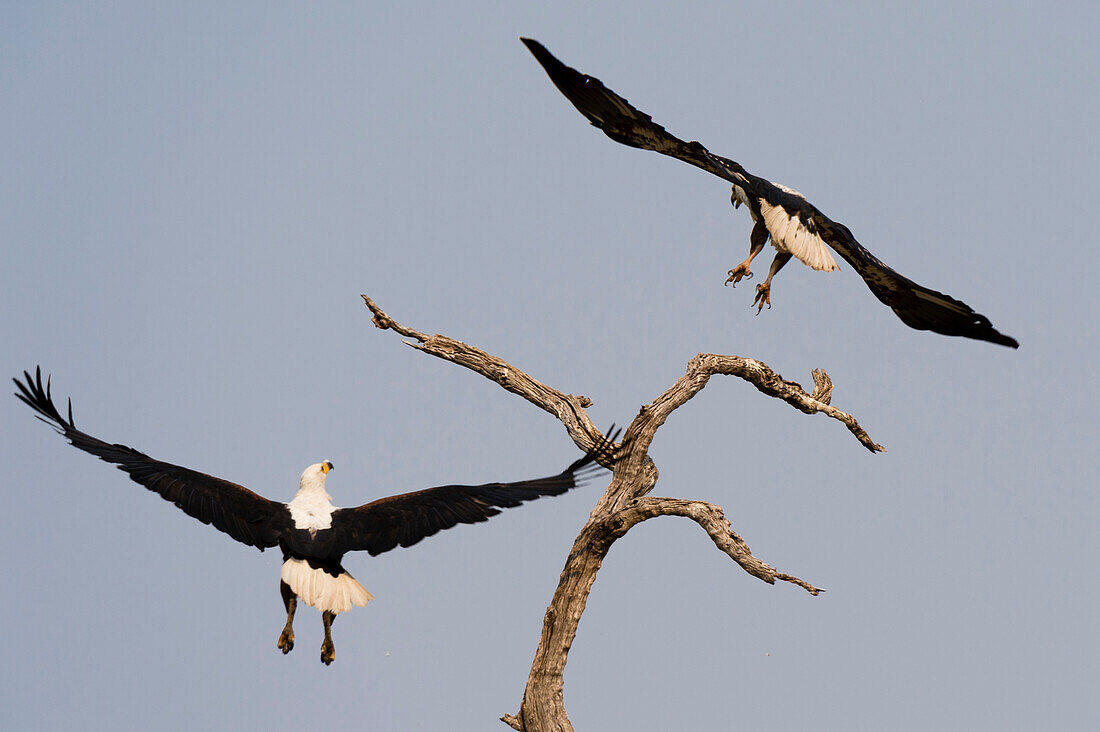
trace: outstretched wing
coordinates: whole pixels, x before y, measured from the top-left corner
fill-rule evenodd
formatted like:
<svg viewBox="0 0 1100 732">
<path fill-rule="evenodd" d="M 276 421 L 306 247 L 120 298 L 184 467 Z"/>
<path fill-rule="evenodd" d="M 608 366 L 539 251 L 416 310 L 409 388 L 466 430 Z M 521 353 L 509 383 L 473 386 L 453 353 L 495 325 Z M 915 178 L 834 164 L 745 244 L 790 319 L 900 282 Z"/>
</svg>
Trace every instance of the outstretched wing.
<svg viewBox="0 0 1100 732">
<path fill-rule="evenodd" d="M 600 469 L 596 461 L 613 464 L 612 450 L 618 433 L 609 430 L 608 434 L 583 457 L 557 475 L 533 480 L 510 483 L 491 483 L 477 486 L 449 485 L 383 498 L 356 508 L 337 509 L 332 516 L 334 555 L 362 549 L 374 556 L 399 546 L 407 547 L 457 524 L 482 522 L 499 513 L 501 508 L 510 508 L 541 497 L 559 495 L 580 485 Z"/>
<path fill-rule="evenodd" d="M 743 187 L 750 184 L 739 163 L 712 154 L 698 142 L 685 142 L 654 122 L 650 116 L 632 106 L 628 101 L 603 85 L 599 79 L 584 74 L 562 63 L 537 41 L 527 38 L 520 38 L 543 67 L 554 84 L 592 125 L 600 129 L 610 138 L 628 146 L 655 151 L 687 162 Z"/>
<path fill-rule="evenodd" d="M 58 431 L 75 447 L 116 465 L 134 481 L 172 502 L 189 515 L 226 533 L 238 541 L 261 549 L 277 545 L 281 532 L 290 526 L 290 516 L 284 504 L 271 501 L 237 484 L 179 466 L 159 461 L 127 446 L 107 443 L 77 429 L 74 424 L 70 400 L 67 419 L 61 415 L 52 400 L 49 378 L 43 387 L 40 368 L 36 368 L 35 377 L 24 371 L 25 383 L 12 379 L 20 391 L 15 395 L 34 410 L 42 420 Z"/>
<path fill-rule="evenodd" d="M 950 296 L 918 284 L 895 271 L 862 246 L 844 225 L 834 222 L 822 214 L 818 229 L 819 235 L 859 273 L 868 287 L 879 300 L 890 307 L 905 324 L 917 330 L 928 330 L 950 336 L 959 336 L 986 341 L 1017 349 L 1019 345 L 1015 339 L 996 330 L 986 316 L 976 312 L 968 305 Z"/>
<path fill-rule="evenodd" d="M 741 187 L 747 198 L 755 201 L 771 235 L 806 264 L 816 269 L 831 269 L 831 258 L 822 257 L 821 241 L 832 248 L 855 269 L 878 299 L 892 308 L 903 322 L 916 329 L 983 340 L 1015 348 L 1019 346 L 1016 340 L 995 330 L 988 319 L 960 301 L 920 285 L 894 271 L 862 246 L 845 226 L 831 220 L 796 192 L 749 173 L 737 162 L 712 153 L 698 142 L 686 142 L 672 135 L 595 78 L 564 65 L 536 40 L 522 38 L 523 42 L 547 72 L 553 83 L 586 118 L 613 140 L 634 147 L 651 150 L 685 161 Z"/>
</svg>

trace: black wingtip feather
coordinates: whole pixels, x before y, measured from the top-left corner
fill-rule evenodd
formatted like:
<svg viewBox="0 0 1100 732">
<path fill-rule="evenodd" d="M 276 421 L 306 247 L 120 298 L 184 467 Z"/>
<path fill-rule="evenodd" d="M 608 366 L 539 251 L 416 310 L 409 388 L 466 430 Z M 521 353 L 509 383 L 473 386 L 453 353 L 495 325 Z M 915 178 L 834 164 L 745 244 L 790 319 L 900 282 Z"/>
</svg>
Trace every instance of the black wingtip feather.
<svg viewBox="0 0 1100 732">
<path fill-rule="evenodd" d="M 603 92 L 607 91 L 599 80 L 588 76 L 564 64 L 538 42 L 532 39 L 520 38 L 540 64 L 558 90 L 595 126 L 604 129 L 604 125 L 599 115 L 593 113 L 592 108 L 601 108 L 607 105 Z M 623 141 L 625 145 L 638 146 L 628 141 Z"/>
<path fill-rule="evenodd" d="M 1001 333 L 994 328 L 988 317 L 976 312 L 966 304 L 945 294 L 917 285 L 906 278 L 898 276 L 899 281 L 906 284 L 912 290 L 930 293 L 939 299 L 952 303 L 955 307 L 937 307 L 927 300 L 923 300 L 913 297 L 905 297 L 899 305 L 891 304 L 889 300 L 884 298 L 875 287 L 871 287 L 872 292 L 881 300 L 889 305 L 902 322 L 914 329 L 936 332 L 943 335 L 969 338 L 1017 349 L 1020 345 L 1015 338 Z"/>
<path fill-rule="evenodd" d="M 72 426 L 72 417 L 71 400 L 69 406 L 69 422 L 67 423 L 56 407 L 52 400 L 52 391 L 49 375 L 44 386 L 42 380 L 41 367 L 37 366 L 33 378 L 28 370 L 23 372 L 25 383 L 16 378 L 12 378 L 20 392 L 13 394 L 36 412 L 36 417 L 50 426 L 61 434 L 65 434 L 66 430 Z"/>
<path fill-rule="evenodd" d="M 989 337 L 983 339 L 993 343 L 1009 347 L 1013 349 L 1019 349 L 1019 343 L 1013 338 L 993 330 Z"/>
<path fill-rule="evenodd" d="M 560 61 L 553 56 L 541 43 L 536 40 L 525 37 L 520 37 L 521 41 L 543 66 L 552 65 L 563 65 Z"/>
<path fill-rule="evenodd" d="M 608 430 L 593 446 L 584 456 L 570 465 L 566 472 L 575 473 L 591 463 L 597 463 L 597 469 L 602 465 L 608 467 L 613 466 L 616 459 L 615 454 L 615 444 L 622 433 L 622 429 L 617 429 L 613 423 Z"/>
<path fill-rule="evenodd" d="M 1019 345 L 1018 341 L 1010 336 L 1001 333 L 991 326 L 986 318 L 986 325 L 979 331 L 980 335 L 970 336 L 1015 349 L 1018 349 Z"/>
</svg>

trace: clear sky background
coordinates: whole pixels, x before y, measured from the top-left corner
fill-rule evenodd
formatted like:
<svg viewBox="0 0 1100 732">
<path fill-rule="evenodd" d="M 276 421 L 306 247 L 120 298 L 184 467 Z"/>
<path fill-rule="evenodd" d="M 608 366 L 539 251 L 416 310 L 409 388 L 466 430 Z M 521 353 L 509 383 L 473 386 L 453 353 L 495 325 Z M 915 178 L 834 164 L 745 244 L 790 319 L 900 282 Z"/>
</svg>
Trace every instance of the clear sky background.
<svg viewBox="0 0 1100 732">
<path fill-rule="evenodd" d="M 718 378 L 663 426 L 650 451 L 662 474 L 654 494 L 715 501 L 761 559 L 829 590 L 820 597 L 754 580 L 718 552 L 697 525 L 673 517 L 646 522 L 615 545 L 597 579 L 566 670 L 565 704 L 577 729 L 1091 729 L 1100 715 L 1097 555 L 1097 328 L 1097 4 L 636 3 L 626 6 L 469 2 L 461 4 L 6 4 L 0 14 L 0 362 L 9 377 L 40 362 L 87 431 L 288 501 L 306 464 L 332 459 L 329 491 L 340 506 L 443 483 L 523 479 L 557 472 L 579 454 L 554 419 L 471 372 L 415 352 L 373 326 L 358 294 L 368 293 L 399 322 L 473 343 L 563 391 L 589 395 L 598 424 L 623 423 L 678 378 L 698 351 L 753 356 L 806 385 L 815 366 L 833 375 L 835 406 L 854 414 L 888 453 L 871 455 L 835 421 L 801 414 L 736 379 Z M 0 401 L 0 476 L 5 502 L 0 705 L 10 729 L 241 728 L 503 729 L 496 717 L 517 710 L 545 611 L 570 545 L 604 484 L 507 512 L 485 525 L 456 528 L 410 549 L 344 563 L 377 599 L 335 622 L 336 664 L 319 663 L 320 614 L 299 611 L 295 652 L 280 655 L 279 554 L 242 547 L 64 443 L 11 396 Z M 1019 351 L 908 329 L 846 267 L 828 276 L 791 263 L 775 280 L 772 309 L 753 317 L 752 286 L 766 274 L 770 247 L 748 286 L 722 287 L 727 270 L 745 257 L 751 223 L 721 180 L 666 157 L 617 145 L 585 123 L 517 39 L 534 36 L 567 63 L 600 78 L 672 131 L 801 192 L 900 273 L 964 300 L 1022 343 Z"/>
</svg>

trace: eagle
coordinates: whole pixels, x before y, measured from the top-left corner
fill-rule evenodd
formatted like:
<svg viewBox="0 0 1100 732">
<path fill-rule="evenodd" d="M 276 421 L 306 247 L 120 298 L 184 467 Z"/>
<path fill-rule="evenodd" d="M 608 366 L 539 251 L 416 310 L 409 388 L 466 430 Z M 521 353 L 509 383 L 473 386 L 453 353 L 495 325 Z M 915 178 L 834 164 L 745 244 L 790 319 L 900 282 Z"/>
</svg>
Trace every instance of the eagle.
<svg viewBox="0 0 1100 732">
<path fill-rule="evenodd" d="M 771 281 L 792 256 L 817 271 L 832 271 L 838 269 L 830 248 L 851 265 L 879 300 L 890 307 L 905 324 L 917 330 L 930 330 L 944 335 L 961 336 L 1016 348 L 1018 341 L 995 330 L 988 318 L 957 299 L 918 284 L 896 272 L 862 246 L 845 225 L 831 220 L 797 191 L 752 174 L 735 161 L 713 154 L 697 141 L 686 142 L 673 135 L 598 80 L 563 64 L 536 40 L 521 38 L 557 87 L 592 125 L 602 130 L 611 139 L 628 146 L 655 151 L 682 160 L 722 178 L 732 184 L 731 202 L 735 208 L 745 204 L 754 222 L 748 258 L 729 271 L 726 283 L 734 286 L 743 278 L 752 278 L 750 266 L 769 238 L 777 251 L 766 279 L 757 285 L 754 301 L 758 315 L 765 305 L 771 308 Z"/>
<path fill-rule="evenodd" d="M 62 416 L 52 400 L 49 376 L 43 386 L 40 366 L 33 377 L 24 370 L 25 383 L 13 378 L 19 390 L 15 395 L 74 446 L 120 468 L 134 481 L 175 504 L 188 515 L 214 527 L 242 543 L 262 550 L 278 546 L 283 554 L 280 588 L 288 618 L 276 644 L 285 655 L 294 648 L 293 621 L 298 599 L 322 612 L 324 635 L 320 661 L 329 666 L 336 656 L 330 630 L 336 615 L 367 604 L 373 597 L 341 564 L 346 552 L 365 551 L 374 556 L 398 547 L 408 547 L 458 523 L 480 523 L 508 508 L 545 496 L 560 495 L 580 485 L 599 471 L 598 461 L 612 466 L 614 441 L 620 433 L 613 428 L 588 452 L 557 475 L 526 481 L 477 485 L 448 485 L 382 498 L 354 508 L 336 508 L 326 490 L 326 479 L 334 464 L 327 460 L 308 466 L 301 475 L 297 494 L 288 504 L 271 500 L 229 481 L 156 459 L 125 445 L 107 443 L 76 428 L 69 399 L 67 418 Z"/>
</svg>

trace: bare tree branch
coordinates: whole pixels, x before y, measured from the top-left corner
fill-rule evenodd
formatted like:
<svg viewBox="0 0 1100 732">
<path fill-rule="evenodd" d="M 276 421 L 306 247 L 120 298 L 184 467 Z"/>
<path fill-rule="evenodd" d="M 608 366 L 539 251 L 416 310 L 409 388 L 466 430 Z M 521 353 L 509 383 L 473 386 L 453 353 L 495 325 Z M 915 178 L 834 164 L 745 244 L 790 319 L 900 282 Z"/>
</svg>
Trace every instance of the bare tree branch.
<svg viewBox="0 0 1100 732">
<path fill-rule="evenodd" d="M 381 329 L 391 329 L 418 342 L 406 344 L 431 355 L 461 365 L 480 374 L 558 418 L 565 426 L 570 437 L 580 449 L 587 452 L 601 439 L 602 433 L 592 422 L 584 410 L 593 403 L 587 396 L 565 394 L 540 382 L 502 360 L 476 348 L 442 335 L 429 336 L 395 322 L 366 295 L 362 295 L 367 307 L 372 311 L 374 324 Z"/>
<path fill-rule="evenodd" d="M 708 534 L 718 549 L 727 555 L 748 573 L 770 584 L 780 580 L 798 585 L 814 596 L 825 591 L 795 577 L 778 572 L 775 568 L 753 556 L 747 544 L 733 531 L 720 506 L 701 501 L 647 496 L 636 500 L 603 521 L 608 533 L 616 539 L 638 523 L 659 516 L 680 516 L 689 518 L 699 524 Z"/>
<path fill-rule="evenodd" d="M 814 390 L 808 394 L 797 382 L 787 381 L 762 362 L 749 358 L 701 353 L 690 360 L 685 375 L 652 402 L 641 407 L 614 453 L 612 480 L 575 540 L 552 600 L 545 613 L 543 628 L 518 715 L 504 715 L 501 720 L 520 732 L 572 731 L 563 702 L 564 667 L 596 575 L 611 545 L 637 523 L 659 516 L 689 517 L 704 529 L 718 548 L 751 575 L 771 584 L 781 581 L 798 585 L 814 596 L 824 591 L 794 576 L 783 573 L 752 555 L 747 544 L 733 531 L 720 506 L 700 501 L 647 496 L 656 484 L 659 472 L 647 453 L 656 431 L 674 411 L 699 393 L 714 374 L 739 376 L 767 395 L 779 398 L 806 414 L 822 413 L 843 423 L 864 446 L 873 452 L 883 451 L 852 416 L 831 406 L 832 383 L 825 371 L 813 370 Z M 390 329 L 414 341 L 405 343 L 426 353 L 473 370 L 558 418 L 579 448 L 588 452 L 602 435 L 584 410 L 593 403 L 588 398 L 564 393 L 542 383 L 496 356 L 442 335 L 428 335 L 395 322 L 366 295 L 362 295 L 378 329 Z"/>
</svg>

